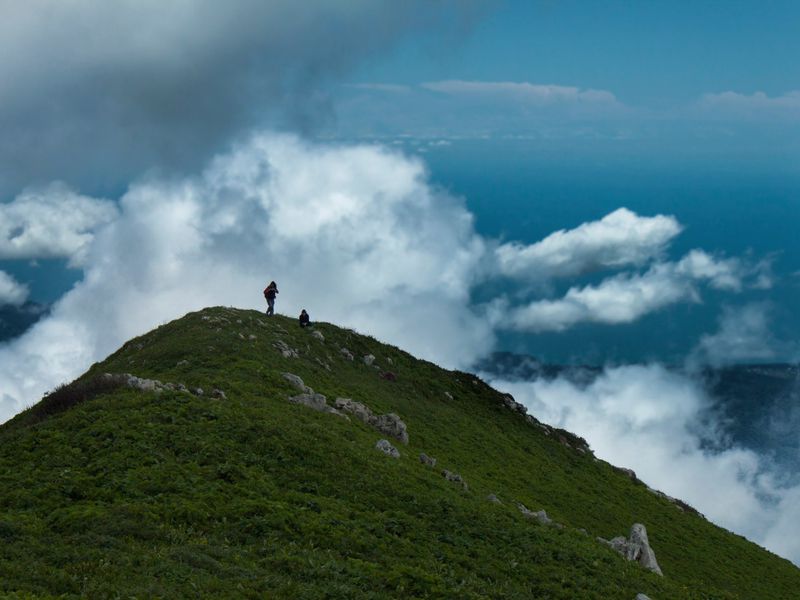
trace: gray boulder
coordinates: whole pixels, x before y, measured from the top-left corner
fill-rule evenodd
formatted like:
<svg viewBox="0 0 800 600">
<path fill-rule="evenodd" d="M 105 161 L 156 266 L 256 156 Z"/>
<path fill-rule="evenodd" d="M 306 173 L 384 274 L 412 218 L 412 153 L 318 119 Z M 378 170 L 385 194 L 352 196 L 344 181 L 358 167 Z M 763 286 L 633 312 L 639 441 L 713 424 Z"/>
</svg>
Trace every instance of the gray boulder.
<svg viewBox="0 0 800 600">
<path fill-rule="evenodd" d="M 490 494 L 487 496 L 487 500 L 493 503 L 498 504 L 502 504 L 502 503 L 498 497 L 494 494 Z"/>
<path fill-rule="evenodd" d="M 419 454 L 419 459 L 421 463 L 431 467 L 435 467 L 437 460 L 436 458 L 431 457 L 424 453 Z"/>
<path fill-rule="evenodd" d="M 299 404 L 320 412 L 328 413 L 347 418 L 344 414 L 327 404 L 327 399 L 323 394 L 313 393 L 304 393 L 289 398 L 289 401 L 295 404 Z"/>
<path fill-rule="evenodd" d="M 317 339 L 323 343 L 325 339 L 323 334 L 319 331 L 315 330 L 311 332 L 311 336 Z"/>
<path fill-rule="evenodd" d="M 397 414 L 392 413 L 374 416 L 370 423 L 381 432 L 391 436 L 404 444 L 408 444 L 408 437 L 407 428 L 405 424 Z"/>
<path fill-rule="evenodd" d="M 527 518 L 535 520 L 544 525 L 548 525 L 554 522 L 550 519 L 544 510 L 540 510 L 535 512 L 528 509 L 522 504 L 518 502 L 517 506 L 521 513 Z"/>
<path fill-rule="evenodd" d="M 284 357 L 289 358 L 299 358 L 298 351 L 290 347 L 282 340 L 275 341 L 273 345 Z"/>
<path fill-rule="evenodd" d="M 224 400 L 227 399 L 225 392 L 219 389 L 213 389 L 211 395 L 212 397 L 217 398 Z"/>
<path fill-rule="evenodd" d="M 363 360 L 364 364 L 368 366 L 371 366 L 375 360 L 375 356 L 370 354 L 363 356 L 362 360 Z"/>
<path fill-rule="evenodd" d="M 642 593 L 638 593 L 635 599 L 636 600 L 651 600 L 648 596 Z"/>
<path fill-rule="evenodd" d="M 632 525 L 628 539 L 622 536 L 616 537 L 609 541 L 599 537 L 598 540 L 608 545 L 626 558 L 626 560 L 638 562 L 642 566 L 658 574 L 664 576 L 657 562 L 654 551 L 650 546 L 645 526 L 638 523 Z"/>
<path fill-rule="evenodd" d="M 350 361 L 354 361 L 354 357 L 352 353 L 346 348 L 342 347 L 341 349 L 340 347 L 340 352 L 345 359 Z"/>
<path fill-rule="evenodd" d="M 305 385 L 302 379 L 298 376 L 294 374 L 286 372 L 283 372 L 282 375 L 290 384 L 301 392 L 307 394 L 313 394 L 313 390 L 308 386 Z"/>
<path fill-rule="evenodd" d="M 397 414 L 391 413 L 380 415 L 376 415 L 364 404 L 348 398 L 337 398 L 334 403 L 335 407 L 340 410 L 351 413 L 365 423 L 390 436 L 405 444 L 408 444 L 408 439 L 407 427 Z"/>
<path fill-rule="evenodd" d="M 468 490 L 468 486 L 466 482 L 458 473 L 451 472 L 446 469 L 442 471 L 442 476 L 448 481 L 455 483 L 460 484 L 465 491 Z"/>
<path fill-rule="evenodd" d="M 376 444 L 375 448 L 391 457 L 396 458 L 400 458 L 400 453 L 388 440 L 384 439 L 380 439 Z"/>
</svg>

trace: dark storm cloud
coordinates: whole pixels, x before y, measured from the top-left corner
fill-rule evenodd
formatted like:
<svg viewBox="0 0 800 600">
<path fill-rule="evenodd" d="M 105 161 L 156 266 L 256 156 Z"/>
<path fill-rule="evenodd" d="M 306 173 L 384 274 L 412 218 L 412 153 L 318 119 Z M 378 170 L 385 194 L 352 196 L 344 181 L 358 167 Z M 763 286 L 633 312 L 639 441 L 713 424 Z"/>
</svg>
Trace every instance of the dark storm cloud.
<svg viewBox="0 0 800 600">
<path fill-rule="evenodd" d="M 402 33 L 436 22 L 462 23 L 474 3 L 376 0 L 277 0 L 185 1 L 123 0 L 111 3 L 100 0 L 74 2 L 32 0 L 21 3 L 0 0 L 0 179 L 0 194 L 7 195 L 27 184 L 59 179 L 96 188 L 115 186 L 150 167 L 185 168 L 196 166 L 240 131 L 266 125 L 306 129 L 328 113 L 323 85 L 362 59 L 392 44 Z"/>
</svg>

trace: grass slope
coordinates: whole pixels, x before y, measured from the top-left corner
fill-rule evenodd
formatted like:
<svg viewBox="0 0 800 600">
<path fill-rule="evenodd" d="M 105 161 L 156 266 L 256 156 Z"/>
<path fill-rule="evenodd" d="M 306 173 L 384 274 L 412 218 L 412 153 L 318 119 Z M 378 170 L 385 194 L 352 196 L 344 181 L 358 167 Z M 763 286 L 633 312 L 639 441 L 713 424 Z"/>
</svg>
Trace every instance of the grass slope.
<svg viewBox="0 0 800 600">
<path fill-rule="evenodd" d="M 502 405 L 499 394 L 469 374 L 447 371 L 373 339 L 322 322 L 315 327 L 326 337 L 322 342 L 288 318 L 226 308 L 213 308 L 190 314 L 131 341 L 78 380 L 87 384 L 88 398 L 69 407 L 49 397 L 0 428 L 0 596 L 11 598 L 56 597 L 124 598 L 185 597 L 294 598 L 487 598 L 632 599 L 641 591 L 655 600 L 694 598 L 797 599 L 800 570 L 784 560 L 656 496 L 605 463 L 565 445 Z M 381 434 L 354 418 L 349 421 L 286 401 L 295 391 L 280 373 L 290 371 L 330 399 L 348 397 L 366 404 L 377 413 L 397 412 L 408 425 L 410 441 L 397 460 L 373 449 Z M 628 533 L 632 522 L 644 522 L 665 577 L 655 576 L 594 540 Z M 93 388 L 89 383 L 104 372 L 127 373 L 205 389 L 206 395 Z M 515 503 L 543 510 L 566 528 L 546 527 L 523 517 Z M 372 353 L 379 367 L 396 373 L 396 382 L 380 378 L 379 371 L 358 359 Z M 441 468 L 460 473 L 469 484 L 468 491 L 442 478 Z M 300 357 L 285 357 L 273 346 L 279 339 L 298 351 Z M 435 469 L 418 462 L 420 451 L 439 459 Z M 227 399 L 210 398 L 208 390 L 223 389 Z M 357 358 L 349 362 L 338 350 L 346 346 Z M 497 494 L 503 504 L 486 501 L 489 493 Z"/>
</svg>

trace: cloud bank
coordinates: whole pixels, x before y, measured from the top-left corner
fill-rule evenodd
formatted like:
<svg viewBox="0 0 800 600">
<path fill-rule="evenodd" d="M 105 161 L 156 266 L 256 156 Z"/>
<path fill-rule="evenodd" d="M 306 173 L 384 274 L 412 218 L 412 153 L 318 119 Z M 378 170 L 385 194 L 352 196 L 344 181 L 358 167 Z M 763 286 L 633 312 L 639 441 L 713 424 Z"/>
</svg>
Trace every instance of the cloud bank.
<svg viewBox="0 0 800 600">
<path fill-rule="evenodd" d="M 52 184 L 44 188 L 26 190 L 9 203 L 0 204 L 0 260 L 27 259 L 69 258 L 71 266 L 79 266 L 85 258 L 85 252 L 92 238 L 92 231 L 116 218 L 118 212 L 114 202 L 78 195 L 62 184 Z"/>
<path fill-rule="evenodd" d="M 800 487 L 782 485 L 778 470 L 770 460 L 750 450 L 729 446 L 704 416 L 711 404 L 703 389 L 690 378 L 655 365 L 610 368 L 588 385 L 581 386 L 562 378 L 529 382 L 492 380 L 492 386 L 511 393 L 541 420 L 576 433 L 589 441 L 597 456 L 616 465 L 632 468 L 646 484 L 692 504 L 714 522 L 739 533 L 800 564 L 800 542 L 793 532 L 800 514 Z M 716 440 L 717 451 L 708 450 L 707 440 Z"/>
<path fill-rule="evenodd" d="M 110 187 L 126 183 L 149 167 L 194 170 L 238 134 L 266 125 L 307 129 L 331 113 L 324 86 L 365 58 L 386 48 L 409 31 L 418 31 L 435 22 L 445 30 L 462 26 L 477 3 L 373 0 L 306 0 L 301 11 L 291 0 L 203 0 L 165 3 L 154 0 L 84 1 L 33 0 L 0 3 L 0 80 L 6 84 L 0 87 L 0 195 L 34 183 L 62 179 L 74 185 L 86 184 Z"/>
<path fill-rule="evenodd" d="M 790 344 L 776 339 L 770 329 L 770 306 L 765 303 L 752 303 L 739 307 L 725 307 L 719 321 L 719 326 L 716 332 L 703 335 L 688 359 L 690 365 L 710 365 L 718 367 L 749 361 L 765 361 L 774 360 L 781 354 L 791 353 Z"/>
<path fill-rule="evenodd" d="M 575 276 L 598 270 L 632 265 L 639 266 L 662 254 L 670 241 L 681 232 L 682 228 L 673 216 L 640 217 L 626 208 L 620 208 L 597 221 L 585 223 L 569 231 L 560 230 L 533 244 L 506 243 L 495 249 L 500 273 L 510 277 L 546 277 L 550 278 Z"/>
</svg>

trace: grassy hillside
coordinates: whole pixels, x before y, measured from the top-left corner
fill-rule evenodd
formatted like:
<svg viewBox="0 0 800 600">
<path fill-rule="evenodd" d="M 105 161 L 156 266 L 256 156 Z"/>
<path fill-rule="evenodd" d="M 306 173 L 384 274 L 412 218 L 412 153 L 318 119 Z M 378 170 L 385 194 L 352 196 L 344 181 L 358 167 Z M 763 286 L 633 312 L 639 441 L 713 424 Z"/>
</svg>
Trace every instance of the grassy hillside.
<svg viewBox="0 0 800 600">
<path fill-rule="evenodd" d="M 655 600 L 694 598 L 797 599 L 799 568 L 675 505 L 576 447 L 580 443 L 567 433 L 547 432 L 504 406 L 502 396 L 469 374 L 445 370 L 371 338 L 324 323 L 315 325 L 324 342 L 285 317 L 267 318 L 255 311 L 214 308 L 188 315 L 129 342 L 74 383 L 0 427 L 0 597 L 176 598 L 181 597 L 302 598 L 539 598 L 632 600 L 640 591 Z M 288 402 L 297 392 L 281 373 L 292 372 L 329 400 L 344 396 L 367 405 L 376 413 L 397 412 L 408 426 L 408 446 L 391 439 L 402 455 L 396 460 L 373 448 L 384 435 L 352 416 L 349 420 Z M 627 534 L 633 522 L 644 523 L 665 577 L 649 572 L 594 540 Z M 128 373 L 203 390 L 203 395 L 176 390 L 141 391 L 101 382 L 102 373 Z M 522 515 L 516 504 L 545 511 L 564 528 L 542 525 Z M 468 489 L 441 476 L 442 468 L 461 474 Z M 439 460 L 435 468 L 420 463 L 421 451 Z M 369 353 L 377 358 L 370 367 L 360 358 Z M 339 349 L 347 348 L 356 359 L 350 361 Z M 501 504 L 486 500 L 495 493 Z"/>
</svg>

